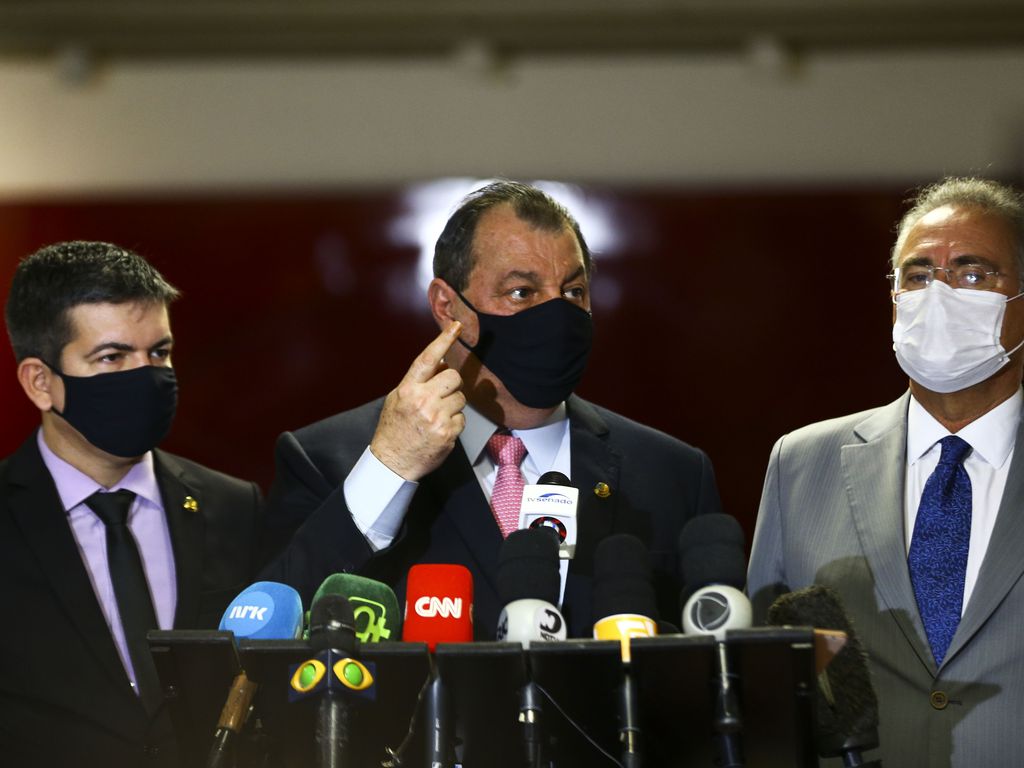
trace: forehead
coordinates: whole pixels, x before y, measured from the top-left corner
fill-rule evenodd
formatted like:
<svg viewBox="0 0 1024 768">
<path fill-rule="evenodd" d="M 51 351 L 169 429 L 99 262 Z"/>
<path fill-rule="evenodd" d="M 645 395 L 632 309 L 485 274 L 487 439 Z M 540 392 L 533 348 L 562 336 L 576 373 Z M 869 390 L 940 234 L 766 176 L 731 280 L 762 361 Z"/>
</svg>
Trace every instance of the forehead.
<svg viewBox="0 0 1024 768">
<path fill-rule="evenodd" d="M 947 205 L 929 211 L 914 224 L 907 233 L 899 253 L 900 261 L 910 257 L 922 257 L 940 260 L 965 255 L 972 255 L 1007 264 L 1015 263 L 1015 236 L 1011 224 L 998 214 L 988 213 L 976 208 Z"/>
<path fill-rule="evenodd" d="M 521 219 L 510 205 L 499 205 L 484 212 L 479 219 L 474 236 L 472 249 L 474 262 L 471 278 L 478 272 L 494 273 L 518 270 L 525 271 L 564 273 L 574 271 L 584 265 L 582 251 L 572 229 L 566 226 L 559 230 L 551 230 L 537 227 Z"/>
<path fill-rule="evenodd" d="M 72 342 L 96 340 L 126 342 L 133 340 L 143 343 L 169 335 L 170 328 L 168 311 L 165 304 L 158 302 L 128 302 L 124 303 L 89 303 L 76 305 L 67 311 L 72 331 Z"/>
</svg>

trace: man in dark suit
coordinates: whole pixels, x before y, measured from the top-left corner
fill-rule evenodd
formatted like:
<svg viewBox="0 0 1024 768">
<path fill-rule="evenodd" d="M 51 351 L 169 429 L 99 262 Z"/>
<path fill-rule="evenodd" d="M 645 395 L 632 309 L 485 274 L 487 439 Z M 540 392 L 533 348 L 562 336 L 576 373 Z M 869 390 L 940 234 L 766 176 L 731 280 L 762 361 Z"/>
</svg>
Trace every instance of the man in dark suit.
<svg viewBox="0 0 1024 768">
<path fill-rule="evenodd" d="M 6 319 L 23 390 L 41 414 L 41 428 L 0 465 L 0 602 L 7 616 L 0 642 L 0 750 L 5 765 L 101 765 L 106 766 L 179 765 L 179 756 L 144 635 L 150 628 L 215 628 L 224 608 L 251 577 L 261 498 L 257 487 L 156 449 L 172 423 L 177 397 L 168 306 L 178 293 L 140 256 L 107 243 L 73 242 L 46 247 L 20 262 L 6 304 Z"/>
<path fill-rule="evenodd" d="M 650 547 L 662 618 L 678 617 L 677 537 L 683 524 L 694 515 L 721 510 L 710 462 L 702 451 L 583 400 L 572 394 L 584 371 L 591 341 L 590 291 L 591 255 L 577 223 L 563 207 L 535 187 L 500 181 L 471 194 L 449 220 L 436 246 L 428 303 L 442 333 L 418 356 L 399 385 L 381 399 L 280 437 L 277 448 L 277 476 L 271 493 L 269 523 L 292 536 L 290 545 L 264 575 L 294 584 L 308 600 L 320 581 L 333 572 L 355 571 L 390 584 L 402 600 L 408 568 L 415 563 L 460 563 L 474 575 L 474 630 L 479 639 L 493 638 L 501 606 L 494 584 L 502 538 L 516 527 L 521 488 L 551 469 L 564 473 L 581 492 L 576 553 L 565 575 L 562 608 L 572 636 L 591 634 L 591 579 L 595 546 L 611 533 L 637 534 Z"/>
</svg>

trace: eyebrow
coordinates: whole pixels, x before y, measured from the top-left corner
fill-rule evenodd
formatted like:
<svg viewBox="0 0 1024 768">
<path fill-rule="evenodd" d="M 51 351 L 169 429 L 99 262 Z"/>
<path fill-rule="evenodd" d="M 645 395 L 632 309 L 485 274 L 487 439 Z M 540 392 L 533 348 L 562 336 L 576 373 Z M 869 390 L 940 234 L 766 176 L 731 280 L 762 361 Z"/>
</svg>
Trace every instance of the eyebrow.
<svg viewBox="0 0 1024 768">
<path fill-rule="evenodd" d="M 132 352 L 137 349 L 132 345 L 121 342 L 107 341 L 109 342 L 102 342 L 94 347 L 87 353 L 86 357 L 90 357 L 100 352 L 108 350 L 124 352 Z M 173 343 L 173 338 L 170 336 L 166 336 L 150 347 L 150 351 L 158 349 L 169 345 Z"/>
<path fill-rule="evenodd" d="M 995 268 L 997 265 L 991 259 L 971 254 L 963 254 L 952 259 L 951 262 L 954 266 L 970 265 L 975 264 Z M 915 256 L 907 259 L 900 265 L 901 267 L 914 266 L 933 266 L 933 261 L 930 257 L 924 256 Z"/>
<path fill-rule="evenodd" d="M 541 279 L 537 273 L 533 271 L 513 270 L 505 274 L 502 280 L 502 284 L 515 280 L 523 280 L 535 284 L 540 283 Z M 575 271 L 562 280 L 563 285 L 572 281 L 585 274 L 585 267 L 579 266 Z"/>
<path fill-rule="evenodd" d="M 585 275 L 585 268 L 581 265 L 571 274 L 563 280 L 563 284 L 571 282 L 576 279 L 580 277 Z"/>
</svg>

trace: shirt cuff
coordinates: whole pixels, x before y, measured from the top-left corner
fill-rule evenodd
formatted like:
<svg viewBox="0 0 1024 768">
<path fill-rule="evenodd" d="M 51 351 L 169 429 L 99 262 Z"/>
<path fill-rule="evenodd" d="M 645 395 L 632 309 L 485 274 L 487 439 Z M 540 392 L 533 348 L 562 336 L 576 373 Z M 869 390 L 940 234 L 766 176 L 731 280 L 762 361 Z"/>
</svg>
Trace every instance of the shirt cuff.
<svg viewBox="0 0 1024 768">
<path fill-rule="evenodd" d="M 418 484 L 404 479 L 378 460 L 367 447 L 344 481 L 344 494 L 346 503 L 354 522 L 375 551 L 383 549 L 391 545 L 398 533 Z"/>
</svg>

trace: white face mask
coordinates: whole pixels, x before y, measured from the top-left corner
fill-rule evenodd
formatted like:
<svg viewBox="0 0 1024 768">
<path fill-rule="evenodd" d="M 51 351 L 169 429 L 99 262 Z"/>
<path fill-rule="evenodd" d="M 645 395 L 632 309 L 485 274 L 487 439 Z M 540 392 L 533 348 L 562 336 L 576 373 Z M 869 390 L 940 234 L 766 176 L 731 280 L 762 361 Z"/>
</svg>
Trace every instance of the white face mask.
<svg viewBox="0 0 1024 768">
<path fill-rule="evenodd" d="M 893 348 L 901 368 L 913 380 L 930 390 L 941 393 L 956 392 L 988 379 L 1009 362 L 1009 356 L 1023 345 L 1024 340 L 1008 353 L 1001 344 L 1000 337 L 1007 302 L 1024 294 L 1010 298 L 993 291 L 952 288 L 940 280 L 933 280 L 925 289 L 903 293 L 899 298 L 893 330 Z"/>
</svg>

